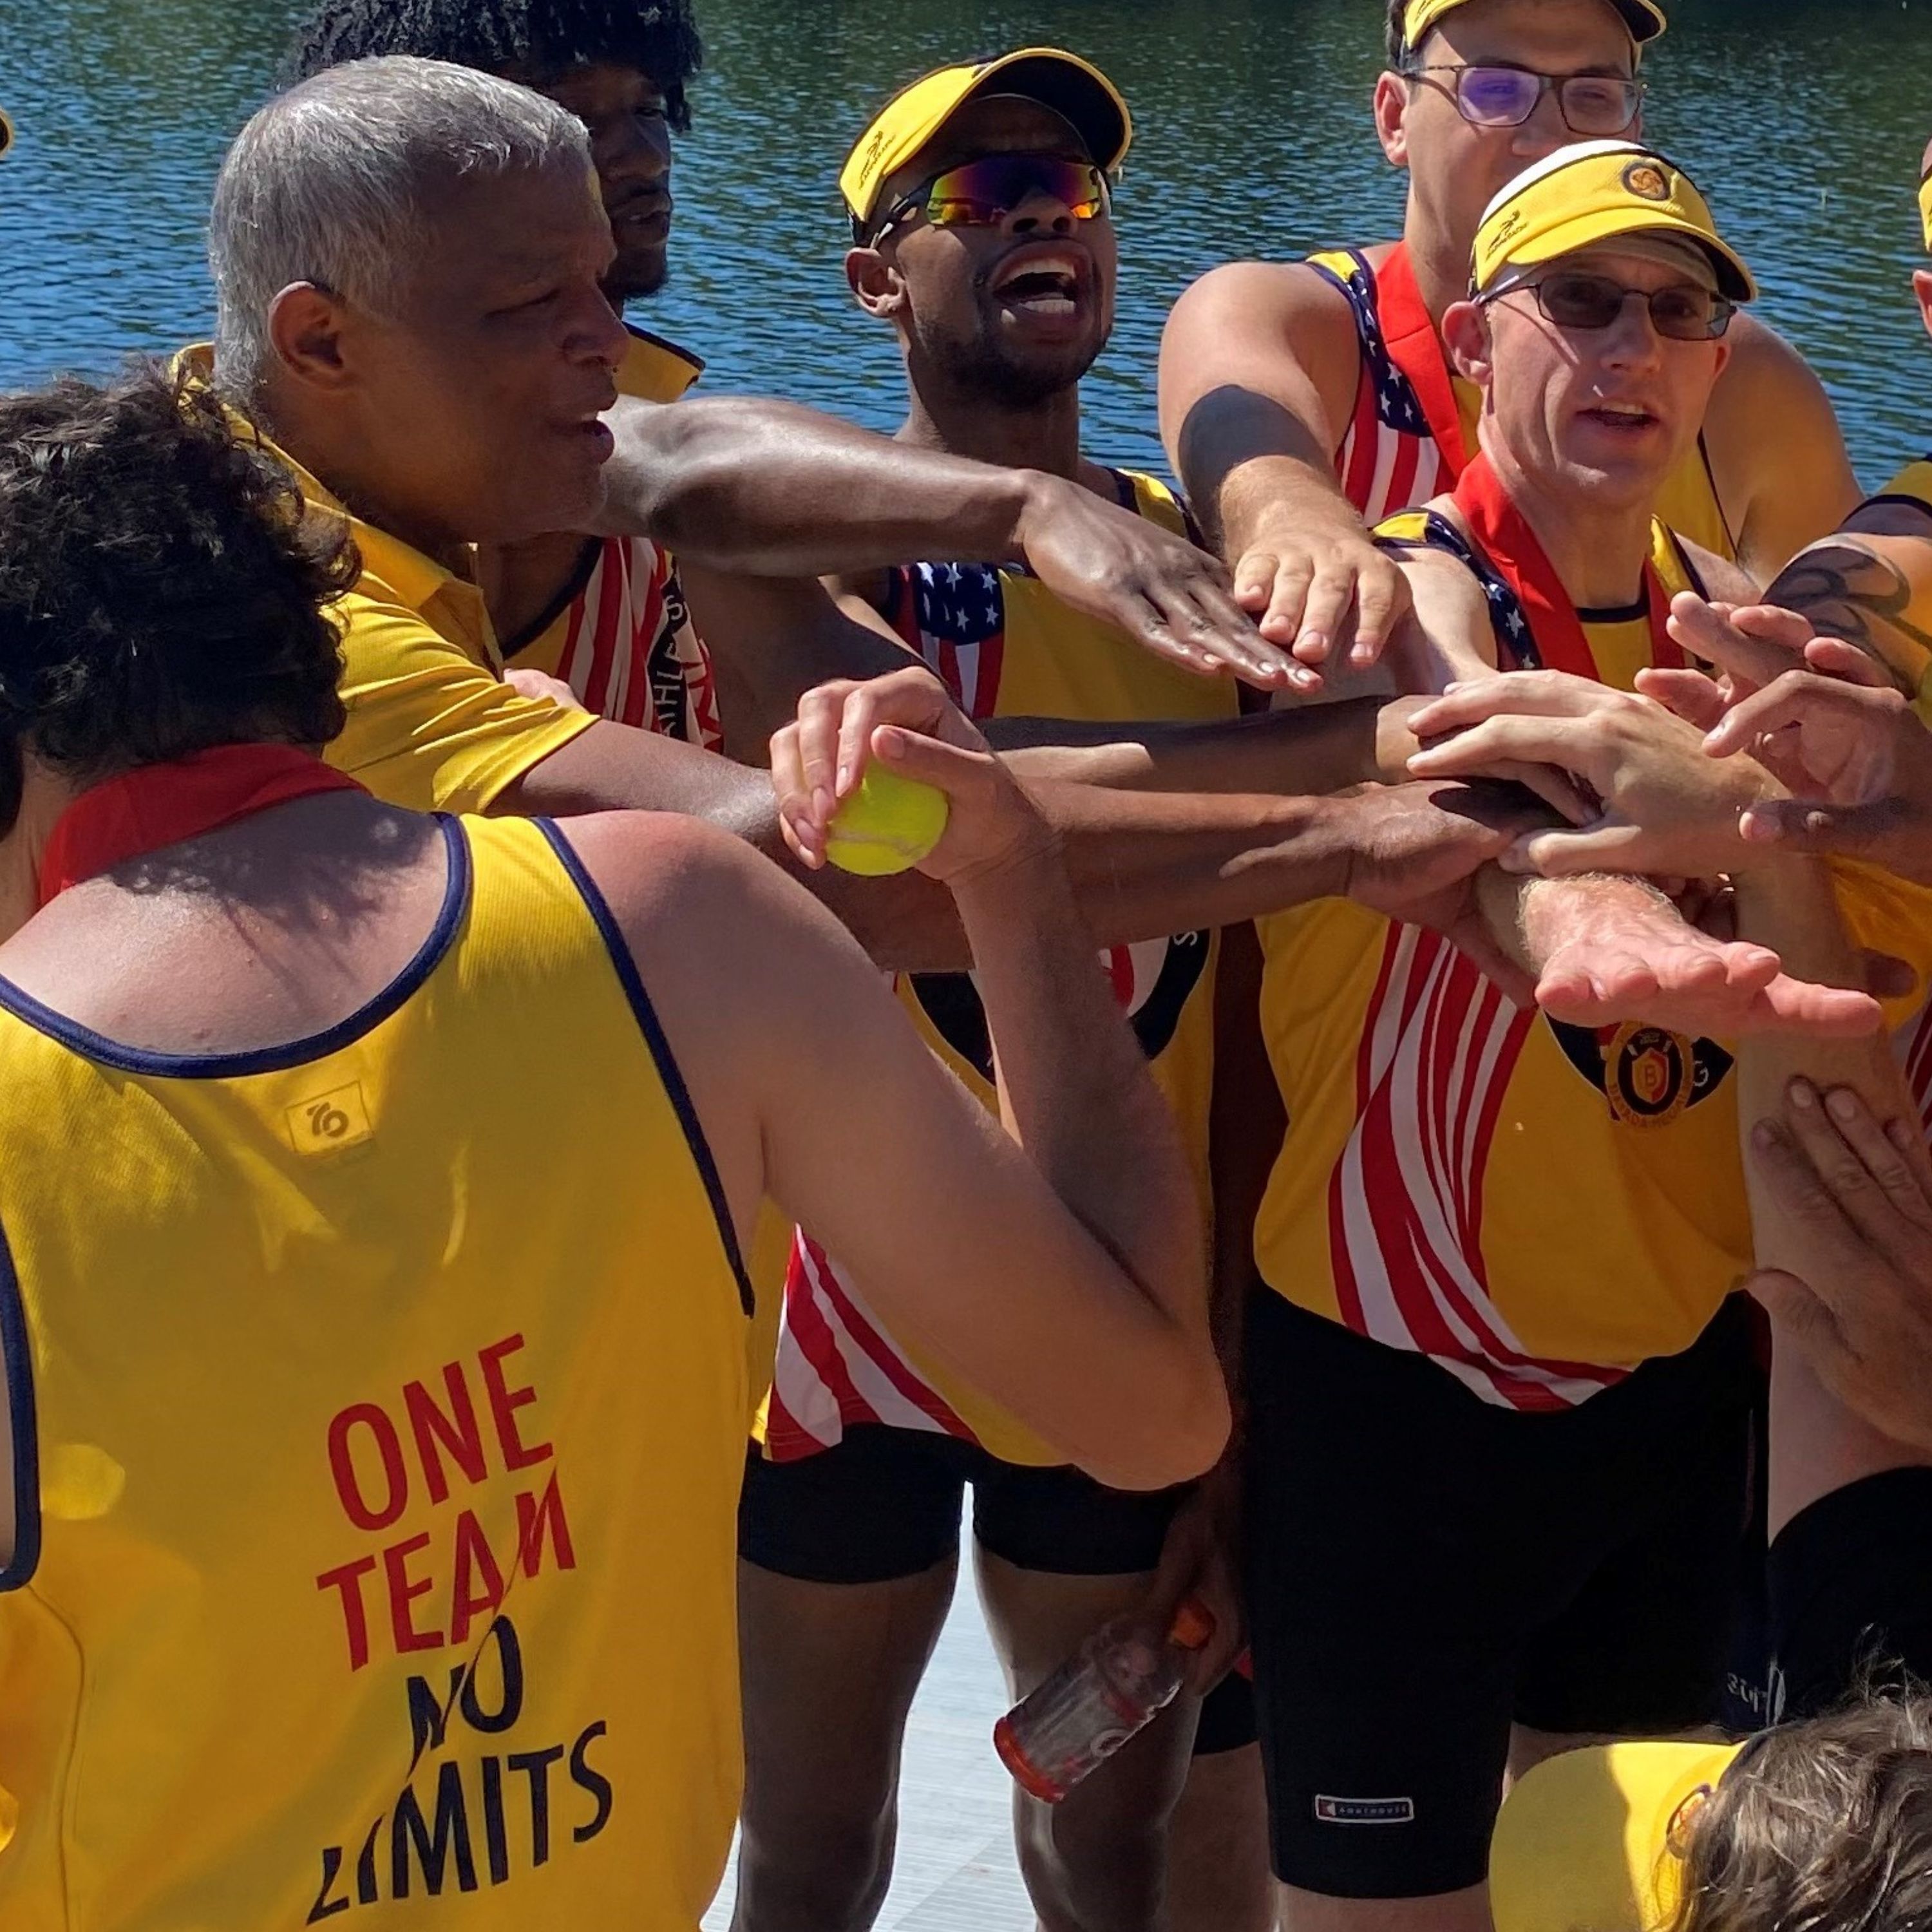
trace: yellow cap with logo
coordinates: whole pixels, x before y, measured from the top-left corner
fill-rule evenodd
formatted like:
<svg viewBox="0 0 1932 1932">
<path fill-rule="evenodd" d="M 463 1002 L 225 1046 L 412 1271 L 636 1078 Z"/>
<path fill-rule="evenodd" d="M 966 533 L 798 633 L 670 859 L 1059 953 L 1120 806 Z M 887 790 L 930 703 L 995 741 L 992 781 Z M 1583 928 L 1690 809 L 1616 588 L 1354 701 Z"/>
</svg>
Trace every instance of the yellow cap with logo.
<svg viewBox="0 0 1932 1932">
<path fill-rule="evenodd" d="M 989 94 L 1012 94 L 1036 100 L 1063 116 L 1080 134 L 1094 162 L 1110 174 L 1118 168 L 1130 145 L 1132 125 L 1124 99 L 1107 76 L 1091 64 L 1064 50 L 1030 46 L 980 62 L 940 68 L 911 84 L 888 102 L 855 144 L 840 173 L 840 190 L 856 222 L 864 223 L 874 214 L 884 182 L 928 145 L 968 100 Z"/>
<path fill-rule="evenodd" d="M 1739 1754 L 1738 1745 L 1638 1742 L 1569 1752 L 1536 1767 L 1512 1790 L 1499 1815 L 1492 1844 L 1490 1883 L 1496 1932 L 1569 1932 L 1581 1926 L 1595 1932 L 1660 1932 L 1672 1922 L 1681 1900 L 1684 1829 Z"/>
<path fill-rule="evenodd" d="M 1640 45 L 1654 39 L 1666 32 L 1666 18 L 1661 6 L 1654 0 L 1607 0 L 1628 27 L 1634 40 Z M 1448 14 L 1466 3 L 1468 0 L 1410 0 L 1402 22 L 1405 45 L 1412 49 Z"/>
<path fill-rule="evenodd" d="M 1510 269 L 1537 266 L 1623 236 L 1680 236 L 1697 246 L 1712 262 L 1720 292 L 1736 302 L 1754 299 L 1757 286 L 1743 259 L 1719 236 L 1708 203 L 1688 176 L 1666 158 L 1631 142 L 1605 140 L 1579 143 L 1558 150 L 1520 175 L 1492 201 L 1478 227 L 1473 254 L 1472 287 L 1486 292 Z"/>
</svg>

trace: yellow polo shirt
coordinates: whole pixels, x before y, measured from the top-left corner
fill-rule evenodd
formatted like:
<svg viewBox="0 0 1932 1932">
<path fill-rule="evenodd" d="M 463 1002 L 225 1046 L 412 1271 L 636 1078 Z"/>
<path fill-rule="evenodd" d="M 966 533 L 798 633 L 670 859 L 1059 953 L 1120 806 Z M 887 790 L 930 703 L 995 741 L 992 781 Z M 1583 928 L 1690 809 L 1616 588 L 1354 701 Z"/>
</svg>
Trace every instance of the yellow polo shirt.
<svg viewBox="0 0 1932 1932">
<path fill-rule="evenodd" d="M 323 484 L 257 431 L 260 444 L 291 471 L 309 503 L 346 517 L 362 559 L 362 574 L 333 610 L 342 634 L 344 669 L 340 686 L 348 722 L 325 757 L 388 802 L 411 809 L 482 813 L 512 784 L 596 721 L 589 714 L 520 695 L 502 681 L 502 659 L 482 592 L 476 584 L 394 536 L 353 515 Z M 205 379 L 212 375 L 212 350 L 201 344 L 183 352 L 182 364 Z"/>
</svg>

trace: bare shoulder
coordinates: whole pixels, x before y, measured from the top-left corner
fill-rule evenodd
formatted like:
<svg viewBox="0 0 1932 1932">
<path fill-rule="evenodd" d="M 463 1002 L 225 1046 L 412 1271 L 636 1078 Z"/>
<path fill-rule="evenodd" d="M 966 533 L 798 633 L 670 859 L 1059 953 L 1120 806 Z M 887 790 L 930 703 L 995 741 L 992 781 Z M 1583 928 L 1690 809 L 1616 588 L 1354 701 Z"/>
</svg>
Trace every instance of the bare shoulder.
<svg viewBox="0 0 1932 1932">
<path fill-rule="evenodd" d="M 1748 605 L 1758 601 L 1764 589 L 1742 566 L 1678 535 L 1678 541 L 1708 599 L 1717 602 Z"/>
<path fill-rule="evenodd" d="M 647 937 L 656 922 L 674 920 L 695 949 L 706 934 L 722 935 L 759 915 L 770 916 L 777 908 L 809 914 L 818 910 L 809 896 L 745 841 L 706 820 L 679 812 L 616 811 L 586 814 L 556 821 L 560 832 L 596 885 L 627 938 Z"/>
<path fill-rule="evenodd" d="M 1168 319 L 1166 341 L 1174 347 L 1195 350 L 1210 346 L 1232 327 L 1244 340 L 1272 333 L 1287 347 L 1354 346 L 1354 324 L 1348 300 L 1333 281 L 1307 263 L 1244 261 L 1221 265 L 1204 273 L 1184 291 Z"/>
<path fill-rule="evenodd" d="M 1768 453 L 1775 448 L 1780 463 L 1788 463 L 1820 436 L 1834 446 L 1841 442 L 1835 415 L 1821 379 L 1793 345 L 1769 326 L 1747 314 L 1738 314 L 1726 338 L 1730 356 L 1712 393 L 1706 420 L 1706 438 L 1714 452 L 1736 441 Z"/>
</svg>

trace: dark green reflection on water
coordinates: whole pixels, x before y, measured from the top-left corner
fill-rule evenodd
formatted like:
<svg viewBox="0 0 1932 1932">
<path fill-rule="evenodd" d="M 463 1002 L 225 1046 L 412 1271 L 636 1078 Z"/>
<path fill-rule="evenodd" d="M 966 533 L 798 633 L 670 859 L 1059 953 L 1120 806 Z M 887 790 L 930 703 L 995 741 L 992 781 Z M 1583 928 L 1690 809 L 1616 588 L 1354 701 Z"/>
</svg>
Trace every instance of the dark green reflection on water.
<svg viewBox="0 0 1932 1932">
<path fill-rule="evenodd" d="M 1057 40 L 1102 62 L 1128 92 L 1140 134 L 1120 202 L 1124 277 L 1119 335 L 1090 386 L 1090 443 L 1113 458 L 1155 462 L 1150 374 L 1161 315 L 1186 280 L 1215 260 L 1387 236 L 1399 219 L 1400 187 L 1372 146 L 1366 102 L 1378 62 L 1379 0 L 700 0 L 710 58 L 697 95 L 697 128 L 680 150 L 674 284 L 640 316 L 704 353 L 718 388 L 788 392 L 886 427 L 898 412 L 899 377 L 886 338 L 848 305 L 833 180 L 846 145 L 886 91 L 938 62 L 1000 45 Z M 1913 194 L 1919 154 L 1932 130 L 1932 0 L 1686 0 L 1652 64 L 1652 134 L 1696 173 L 1766 285 L 1766 312 L 1814 358 L 1834 390 L 1868 482 L 1932 440 L 1932 347 L 1920 331 L 1906 278 L 1919 259 Z M 206 330 L 208 305 L 199 250 L 208 188 L 224 143 L 265 88 L 295 8 L 269 0 L 0 0 L 0 94 L 21 135 L 0 172 L 0 382 L 20 383 L 56 367 L 104 368 L 124 349 L 165 347 Z"/>
</svg>

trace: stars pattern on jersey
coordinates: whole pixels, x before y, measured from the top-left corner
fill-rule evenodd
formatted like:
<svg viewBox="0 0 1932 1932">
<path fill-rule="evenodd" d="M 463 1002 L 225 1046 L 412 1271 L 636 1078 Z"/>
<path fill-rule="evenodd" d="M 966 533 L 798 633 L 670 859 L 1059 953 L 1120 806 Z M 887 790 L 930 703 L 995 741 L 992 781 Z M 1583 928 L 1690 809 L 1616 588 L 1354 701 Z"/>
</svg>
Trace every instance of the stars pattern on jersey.
<svg viewBox="0 0 1932 1932">
<path fill-rule="evenodd" d="M 1432 435 L 1425 412 L 1412 384 L 1396 365 L 1387 347 L 1373 295 L 1370 273 L 1365 262 L 1360 262 L 1343 285 L 1354 312 L 1361 351 L 1376 400 L 1378 412 L 1384 425 L 1403 434 L 1426 439 Z"/>
<path fill-rule="evenodd" d="M 895 628 L 938 675 L 962 709 L 976 720 L 992 716 L 996 704 L 1005 643 L 1005 602 L 1001 568 L 985 563 L 922 562 L 890 572 L 884 612 Z"/>
</svg>

